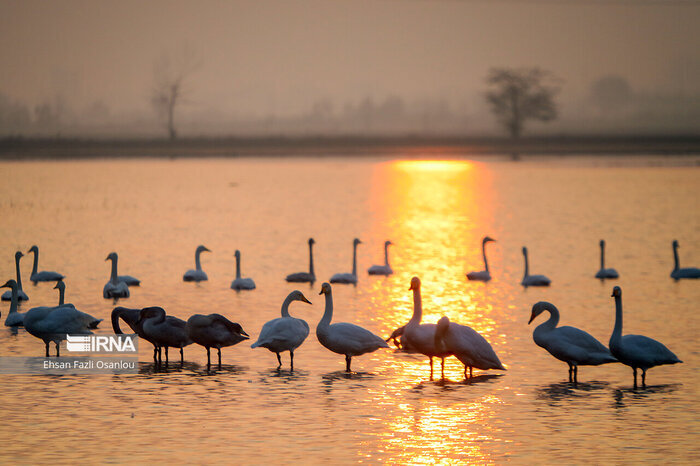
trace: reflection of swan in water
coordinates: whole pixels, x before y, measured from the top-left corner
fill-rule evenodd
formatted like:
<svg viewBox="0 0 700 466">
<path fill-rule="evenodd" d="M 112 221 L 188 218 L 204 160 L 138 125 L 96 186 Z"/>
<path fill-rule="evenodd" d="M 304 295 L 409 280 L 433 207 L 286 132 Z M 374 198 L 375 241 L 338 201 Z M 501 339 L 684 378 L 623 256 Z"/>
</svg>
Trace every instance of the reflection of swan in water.
<svg viewBox="0 0 700 466">
<path fill-rule="evenodd" d="M 357 284 L 357 275 L 356 256 L 357 246 L 362 243 L 357 237 L 353 241 L 353 254 L 352 269 L 352 273 L 337 273 L 333 275 L 330 279 L 330 283 L 351 284 Z"/>
<path fill-rule="evenodd" d="M 30 280 L 36 284 L 38 282 L 53 281 L 57 281 L 62 279 L 65 277 L 61 274 L 53 271 L 44 271 L 38 272 L 38 259 L 39 253 L 37 245 L 33 245 L 28 252 L 34 253 L 33 265 L 32 270 L 30 277 Z"/>
<path fill-rule="evenodd" d="M 207 274 L 202 270 L 200 259 L 200 254 L 203 252 L 211 252 L 206 246 L 201 245 L 196 248 L 195 254 L 195 270 L 191 269 L 186 272 L 183 277 L 183 281 L 196 281 L 194 282 L 204 281 L 208 280 Z"/>
<path fill-rule="evenodd" d="M 495 369 L 506 370 L 501 363 L 498 357 L 491 346 L 485 338 L 470 327 L 451 322 L 445 315 L 438 321 L 435 331 L 435 347 L 444 352 L 451 353 L 464 364 L 464 374 L 467 379 L 467 368 L 469 368 L 469 379 L 472 379 L 472 371 L 473 367 L 483 370 Z"/>
<path fill-rule="evenodd" d="M 18 301 L 28 300 L 29 299 L 25 292 L 23 291 L 22 286 L 21 276 L 20 269 L 20 260 L 23 255 L 21 251 L 17 251 L 15 254 L 16 278 L 17 290 L 17 297 Z M 12 298 L 12 290 L 9 290 L 2 294 L 1 300 L 5 301 L 10 301 Z"/>
<path fill-rule="evenodd" d="M 549 278 L 543 275 L 529 275 L 528 251 L 526 247 L 523 247 L 522 250 L 524 257 L 525 267 L 524 276 L 521 284 L 526 287 L 531 286 L 549 286 L 551 282 Z"/>
<path fill-rule="evenodd" d="M 652 403 L 656 404 L 658 401 L 649 397 L 655 394 L 663 394 L 672 393 L 682 387 L 682 384 L 666 384 L 664 385 L 656 385 L 648 387 L 641 391 L 636 388 L 619 388 L 614 391 L 613 396 L 615 401 L 613 406 L 616 408 L 625 408 L 629 404 L 643 404 Z"/>
<path fill-rule="evenodd" d="M 160 307 L 148 307 L 141 310 L 136 325 L 140 325 L 147 339 L 155 344 L 158 348 L 158 364 L 162 363 L 162 348 L 165 348 L 166 366 L 168 363 L 168 347 L 180 348 L 181 364 L 185 363 L 184 362 L 183 348 L 193 342 L 188 335 L 185 321 L 173 316 L 166 316 L 165 310 Z"/>
<path fill-rule="evenodd" d="M 393 271 L 389 264 L 388 251 L 388 246 L 393 244 L 392 242 L 387 240 L 384 244 L 384 251 L 385 265 L 375 265 L 371 266 L 368 270 L 368 275 L 388 275 L 393 274 Z"/>
<path fill-rule="evenodd" d="M 491 280 L 487 259 L 485 251 L 485 247 L 487 242 L 495 242 L 496 240 L 487 236 L 482 239 L 482 253 L 484 265 L 485 270 L 476 272 L 471 272 L 466 275 L 469 280 L 474 281 L 482 281 L 486 282 Z"/>
<path fill-rule="evenodd" d="M 661 343 L 648 337 L 640 335 L 622 335 L 622 327 L 623 323 L 621 295 L 621 287 L 615 286 L 612 295 L 615 299 L 616 316 L 614 329 L 609 342 L 610 352 L 622 363 L 632 367 L 634 376 L 634 387 L 637 388 L 637 369 L 642 369 L 642 387 L 645 388 L 645 376 L 647 370 L 658 365 L 673 364 L 682 362 L 679 358 Z"/>
<path fill-rule="evenodd" d="M 604 390 L 610 385 L 606 382 L 592 381 L 594 382 L 582 382 L 574 385 L 568 382 L 559 382 L 546 385 L 538 389 L 537 398 L 552 401 L 559 401 L 571 398 L 582 398 L 591 395 L 599 390 Z"/>
<path fill-rule="evenodd" d="M 323 283 L 320 294 L 325 294 L 325 309 L 323 317 L 316 327 L 316 334 L 319 341 L 322 345 L 331 351 L 336 353 L 345 355 L 346 363 L 346 372 L 351 372 L 351 357 L 375 351 L 380 348 L 388 348 L 387 344 L 382 338 L 363 328 L 354 324 L 348 323 L 338 323 L 330 324 L 333 313 L 333 306 L 331 285 L 328 283 Z"/>
<path fill-rule="evenodd" d="M 111 271 L 110 280 L 105 285 L 103 289 L 103 298 L 126 298 L 130 296 L 129 288 L 126 282 L 119 280 L 117 273 L 117 269 L 118 257 L 116 252 L 111 252 L 104 261 L 110 260 L 112 261 L 111 266 Z"/>
<path fill-rule="evenodd" d="M 4 285 L 0 286 L 10 288 L 11 300 L 10 308 L 5 320 L 4 325 L 10 327 L 17 327 L 23 325 L 24 317 L 26 313 L 21 313 L 17 311 L 18 307 L 18 286 L 16 280 L 8 280 Z"/>
<path fill-rule="evenodd" d="M 601 249 L 600 261 L 601 263 L 600 270 L 596 273 L 595 278 L 604 279 L 618 278 L 619 276 L 618 272 L 613 268 L 605 268 L 605 241 L 600 239 L 600 251 Z"/>
<path fill-rule="evenodd" d="M 234 345 L 250 337 L 242 328 L 240 324 L 231 321 L 222 315 L 214 313 L 215 314 L 205 315 L 195 314 L 190 317 L 187 322 L 187 332 L 190 338 L 193 342 L 205 347 L 207 351 L 207 367 L 211 367 L 210 354 L 210 348 L 216 348 L 218 352 L 218 365 L 221 370 L 221 348 Z"/>
<path fill-rule="evenodd" d="M 313 258 L 313 244 L 315 244 L 315 240 L 313 238 L 309 238 L 308 242 L 309 248 L 309 272 L 301 272 L 290 274 L 286 277 L 286 282 L 308 282 L 312 284 L 314 283 L 316 279 L 314 271 Z"/>
<path fill-rule="evenodd" d="M 254 281 L 250 278 L 241 278 L 241 258 L 240 251 L 236 249 L 235 253 L 236 263 L 236 277 L 232 282 L 230 288 L 236 290 L 251 290 L 256 288 Z"/>
<path fill-rule="evenodd" d="M 546 311 L 550 312 L 550 319 L 536 327 L 533 333 L 533 339 L 537 345 L 545 349 L 553 356 L 569 365 L 569 382 L 577 382 L 578 365 L 598 365 L 607 363 L 618 362 L 605 346 L 588 333 L 577 328 L 569 326 L 557 327 L 559 320 L 559 311 L 553 304 L 542 301 L 533 305 L 529 324 L 542 313 Z"/>
<path fill-rule="evenodd" d="M 289 313 L 289 305 L 294 301 L 300 301 L 311 304 L 301 291 L 295 290 L 290 293 L 282 304 L 281 313 L 281 317 L 266 322 L 263 326 L 257 341 L 251 345 L 251 348 L 262 347 L 266 348 L 272 352 L 276 353 L 279 365 L 278 370 L 282 365 L 280 353 L 286 351 L 290 351 L 290 369 L 293 370 L 293 366 L 294 350 L 300 346 L 305 340 L 309 333 L 309 326 L 304 320 L 291 317 Z"/>
<path fill-rule="evenodd" d="M 700 269 L 695 267 L 681 268 L 679 266 L 679 259 L 677 250 L 679 246 L 678 241 L 674 240 L 672 244 L 674 256 L 674 268 L 671 273 L 671 277 L 677 280 L 684 278 L 700 278 Z"/>
</svg>

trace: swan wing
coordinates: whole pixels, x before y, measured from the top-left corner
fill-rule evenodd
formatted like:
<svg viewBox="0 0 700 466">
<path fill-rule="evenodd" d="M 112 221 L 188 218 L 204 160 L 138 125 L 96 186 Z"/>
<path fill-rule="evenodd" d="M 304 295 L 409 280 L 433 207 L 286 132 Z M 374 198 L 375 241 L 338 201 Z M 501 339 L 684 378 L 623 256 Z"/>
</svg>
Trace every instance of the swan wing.
<svg viewBox="0 0 700 466">
<path fill-rule="evenodd" d="M 622 346 L 625 359 L 636 363 L 640 367 L 650 367 L 658 365 L 680 363 L 681 360 L 663 344 L 651 338 L 641 335 L 626 335 L 622 337 Z"/>
<path fill-rule="evenodd" d="M 615 358 L 605 346 L 588 333 L 575 327 L 563 326 L 547 332 L 545 339 L 546 340 L 545 347 L 554 357 L 563 361 L 584 365 L 596 365 L 611 362 L 616 362 Z"/>
<path fill-rule="evenodd" d="M 388 344 L 383 339 L 364 328 L 354 324 L 348 323 L 336 323 L 329 326 L 328 338 L 339 352 L 344 354 L 357 355 L 363 354 L 384 347 L 388 348 Z"/>
</svg>

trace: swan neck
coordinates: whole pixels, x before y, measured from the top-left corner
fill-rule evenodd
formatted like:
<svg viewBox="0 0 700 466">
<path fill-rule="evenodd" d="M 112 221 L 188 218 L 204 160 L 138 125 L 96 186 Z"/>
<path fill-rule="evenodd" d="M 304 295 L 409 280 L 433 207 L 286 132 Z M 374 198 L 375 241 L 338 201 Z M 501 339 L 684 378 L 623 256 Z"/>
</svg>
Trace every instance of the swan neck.
<svg viewBox="0 0 700 466">
<path fill-rule="evenodd" d="M 357 271 L 356 262 L 356 258 L 357 244 L 353 244 L 353 258 L 352 271 L 352 275 L 355 276 Z"/>
<path fill-rule="evenodd" d="M 281 316 L 284 317 L 291 317 L 288 310 L 290 305 L 293 300 L 292 296 L 288 296 L 283 303 L 281 309 Z"/>
<path fill-rule="evenodd" d="M 332 292 L 325 293 L 325 308 L 323 317 L 319 323 L 318 327 L 325 328 L 329 326 L 332 319 L 333 313 L 333 305 Z"/>
<path fill-rule="evenodd" d="M 621 296 L 615 296 L 615 322 L 613 332 L 611 337 L 611 341 L 618 341 L 621 339 L 623 322 L 622 307 Z"/>
<path fill-rule="evenodd" d="M 529 271 L 528 256 L 527 252 L 523 252 L 524 258 L 525 267 L 524 270 L 524 278 L 527 278 L 529 275 Z"/>
<path fill-rule="evenodd" d="M 201 266 L 200 257 L 201 251 L 198 249 L 195 253 L 195 262 L 197 272 L 202 270 Z"/>
<path fill-rule="evenodd" d="M 32 271 L 30 277 L 34 276 L 37 273 L 38 269 L 38 257 L 39 253 L 37 249 L 36 251 L 33 251 L 34 255 L 33 262 Z"/>
<path fill-rule="evenodd" d="M 315 276 L 314 272 L 313 255 L 313 245 L 311 242 L 309 245 L 309 272 L 311 276 Z"/>
<path fill-rule="evenodd" d="M 64 304 L 65 294 L 65 288 L 63 287 L 59 287 L 59 306 Z"/>
<path fill-rule="evenodd" d="M 422 318 L 422 300 L 420 288 L 413 288 L 413 296 L 414 308 L 412 317 L 410 321 L 417 324 L 421 322 Z"/>
<path fill-rule="evenodd" d="M 21 275 L 20 270 L 20 257 L 16 257 L 16 279 L 18 291 L 22 289 Z"/>
<path fill-rule="evenodd" d="M 114 309 L 111 315 L 111 319 L 112 327 L 116 335 L 117 334 L 123 334 L 123 332 L 120 327 L 119 322 L 119 318 L 121 314 L 121 310 L 117 309 Z"/>
<path fill-rule="evenodd" d="M 12 287 L 11 290 L 11 303 L 9 311 L 9 315 L 10 314 L 17 312 L 18 306 L 18 287 Z"/>
<path fill-rule="evenodd" d="M 558 310 L 555 306 L 550 303 L 545 309 L 550 313 L 550 318 L 542 324 L 539 325 L 538 328 L 548 329 L 552 329 L 556 328 L 558 324 L 560 319 L 560 315 Z"/>
<path fill-rule="evenodd" d="M 385 244 L 384 247 L 385 262 L 385 266 L 389 267 L 389 263 L 388 250 L 389 244 Z"/>
<path fill-rule="evenodd" d="M 237 255 L 236 258 L 236 279 L 240 279 L 241 277 L 241 270 L 240 261 L 241 263 L 240 255 Z"/>
<path fill-rule="evenodd" d="M 115 257 L 111 259 L 112 264 L 111 265 L 111 274 L 110 278 L 112 283 L 116 284 L 118 282 L 117 261 L 119 260 Z"/>
<path fill-rule="evenodd" d="M 486 243 L 482 243 L 482 252 L 483 260 L 486 272 L 490 272 L 489 271 L 488 263 L 485 251 Z"/>
<path fill-rule="evenodd" d="M 674 270 L 678 270 L 679 268 L 679 258 L 676 244 L 673 245 L 674 261 Z"/>
</svg>

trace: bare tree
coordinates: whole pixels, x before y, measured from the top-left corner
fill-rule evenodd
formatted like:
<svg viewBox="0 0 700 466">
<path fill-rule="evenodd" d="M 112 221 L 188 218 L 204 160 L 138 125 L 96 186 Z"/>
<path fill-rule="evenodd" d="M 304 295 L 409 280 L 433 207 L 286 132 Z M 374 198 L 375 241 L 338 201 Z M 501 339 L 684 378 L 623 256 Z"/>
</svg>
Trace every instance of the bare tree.
<svg viewBox="0 0 700 466">
<path fill-rule="evenodd" d="M 177 135 L 175 124 L 175 112 L 177 107 L 184 102 L 189 91 L 186 87 L 187 82 L 194 71 L 198 69 L 201 63 L 197 55 L 192 49 L 185 47 L 175 54 L 164 54 L 154 63 L 154 83 L 151 96 L 151 103 L 159 118 L 165 123 L 170 139 L 174 140 Z"/>
<path fill-rule="evenodd" d="M 535 67 L 515 69 L 507 68 L 491 68 L 487 81 L 491 88 L 487 93 L 486 97 L 491 106 L 492 112 L 513 138 L 520 137 L 526 120 L 537 120 L 545 122 L 553 120 L 557 117 L 557 108 L 554 98 L 559 90 L 559 80 L 550 73 Z"/>
</svg>

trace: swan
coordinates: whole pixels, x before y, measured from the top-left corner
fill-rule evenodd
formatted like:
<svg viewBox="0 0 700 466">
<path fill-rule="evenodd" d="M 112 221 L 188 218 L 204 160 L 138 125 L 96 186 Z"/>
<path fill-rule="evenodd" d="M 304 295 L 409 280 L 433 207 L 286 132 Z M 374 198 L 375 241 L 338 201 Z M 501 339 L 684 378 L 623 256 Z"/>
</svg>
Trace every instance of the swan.
<svg viewBox="0 0 700 466">
<path fill-rule="evenodd" d="M 201 245 L 196 248 L 195 254 L 195 263 L 196 269 L 193 270 L 191 269 L 186 272 L 183 277 L 183 281 L 193 281 L 197 282 L 204 281 L 208 280 L 207 274 L 203 271 L 201 266 L 200 259 L 200 254 L 205 251 L 207 252 L 211 252 L 206 246 Z"/>
<path fill-rule="evenodd" d="M 29 299 L 25 292 L 23 291 L 22 286 L 20 268 L 20 258 L 24 256 L 20 250 L 15 253 L 16 276 L 17 292 L 17 297 L 18 301 L 28 300 Z M 10 301 L 12 298 L 12 290 L 9 290 L 2 294 L 1 300 L 5 301 Z"/>
<path fill-rule="evenodd" d="M 141 309 L 126 308 L 119 306 L 113 309 L 111 315 L 111 321 L 113 330 L 115 334 L 124 334 L 120 327 L 119 322 L 120 317 L 127 324 L 138 337 L 141 338 L 150 343 L 154 346 L 154 351 L 153 355 L 154 361 L 157 365 L 157 356 L 158 348 L 154 341 L 151 340 L 143 331 L 142 325 L 138 324 Z"/>
<path fill-rule="evenodd" d="M 37 246 L 33 245 L 29 250 L 28 253 L 34 253 L 33 265 L 31 274 L 30 279 L 33 283 L 49 281 L 56 281 L 61 280 L 65 278 L 62 274 L 52 271 L 45 271 L 37 272 L 38 267 L 38 263 L 39 251 Z"/>
<path fill-rule="evenodd" d="M 111 260 L 111 271 L 110 280 L 105 285 L 103 289 L 103 298 L 127 298 L 131 295 L 128 286 L 125 281 L 120 281 L 117 272 L 117 267 L 118 257 L 116 252 L 111 252 L 104 261 Z"/>
<path fill-rule="evenodd" d="M 526 287 L 531 286 L 549 286 L 551 282 L 549 278 L 543 275 L 529 275 L 528 252 L 526 247 L 523 247 L 522 250 L 524 256 L 525 266 L 524 276 L 521 284 Z"/>
<path fill-rule="evenodd" d="M 316 278 L 314 273 L 313 258 L 313 244 L 315 244 L 315 240 L 313 238 L 309 238 L 308 242 L 309 246 L 309 272 L 300 272 L 287 275 L 286 280 L 288 282 L 308 282 L 312 284 L 315 282 Z"/>
<path fill-rule="evenodd" d="M 536 327 L 533 333 L 533 339 L 537 345 L 545 349 L 553 356 L 569 365 L 569 382 L 577 382 L 578 365 L 599 365 L 607 363 L 617 362 L 617 360 L 605 346 L 588 333 L 577 328 L 569 326 L 557 327 L 560 315 L 558 310 L 552 303 L 541 301 L 533 305 L 528 326 L 538 316 L 547 310 L 550 314 L 550 319 Z"/>
<path fill-rule="evenodd" d="M 240 251 L 236 249 L 235 253 L 236 263 L 236 278 L 232 282 L 230 288 L 236 290 L 251 290 L 256 288 L 254 281 L 250 278 L 241 278 L 241 269 L 240 265 L 241 261 L 240 256 Z"/>
<path fill-rule="evenodd" d="M 117 275 L 117 279 L 118 281 L 126 283 L 126 285 L 130 287 L 133 286 L 140 286 L 140 280 L 132 276 L 126 275 Z M 112 260 L 113 266 L 116 269 L 117 268 L 118 256 L 116 252 L 114 252 L 109 255 L 107 259 Z"/>
<path fill-rule="evenodd" d="M 26 312 L 24 319 L 24 326 L 28 333 L 44 341 L 46 350 L 46 357 L 49 357 L 49 343 L 54 341 L 56 349 L 56 357 L 60 356 L 59 348 L 60 342 L 65 339 L 67 334 L 90 335 L 93 331 L 103 319 L 97 319 L 70 306 L 55 306 L 55 307 L 43 306 L 33 308 Z"/>
<path fill-rule="evenodd" d="M 11 301 L 10 308 L 5 320 L 5 326 L 11 327 L 15 327 L 22 326 L 26 313 L 21 313 L 17 311 L 18 305 L 18 290 L 17 281 L 10 279 L 4 285 L 0 286 L 10 288 L 11 297 Z"/>
<path fill-rule="evenodd" d="M 679 268 L 679 259 L 677 250 L 679 245 L 677 240 L 673 240 L 672 244 L 674 256 L 674 268 L 671 273 L 671 277 L 677 280 L 684 278 L 700 278 L 700 269 L 693 267 L 683 268 Z"/>
<path fill-rule="evenodd" d="M 600 258 L 601 264 L 600 270 L 596 273 L 595 278 L 603 279 L 607 279 L 618 278 L 619 276 L 618 272 L 613 268 L 605 268 L 604 262 L 605 254 L 605 241 L 600 239 L 600 243 L 601 254 Z"/>
<path fill-rule="evenodd" d="M 353 252 L 352 273 L 337 273 L 333 275 L 330 279 L 330 283 L 353 284 L 357 284 L 357 278 L 356 255 L 357 245 L 363 243 L 357 237 L 353 241 Z"/>
<path fill-rule="evenodd" d="M 489 270 L 488 263 L 486 255 L 485 250 L 486 243 L 491 242 L 496 242 L 496 240 L 487 236 L 482 239 L 482 252 L 485 270 L 476 272 L 471 272 L 466 275 L 468 280 L 475 281 L 481 281 L 486 282 L 491 280 L 491 276 Z"/>
<path fill-rule="evenodd" d="M 402 338 L 402 342 L 404 350 L 415 353 L 420 353 L 429 357 L 430 369 L 430 380 L 433 380 L 433 357 L 440 357 L 442 365 L 441 370 L 444 377 L 444 358 L 452 354 L 443 348 L 436 347 L 435 340 L 435 334 L 436 324 L 421 324 L 422 316 L 421 280 L 417 277 L 412 277 L 409 290 L 413 290 L 413 297 L 414 307 L 413 314 L 409 322 L 405 325 Z"/>
<path fill-rule="evenodd" d="M 338 323 L 330 324 L 332 319 L 333 311 L 332 289 L 330 283 L 323 283 L 320 294 L 325 294 L 325 309 L 324 314 L 316 328 L 316 334 L 319 342 L 325 347 L 331 351 L 336 353 L 345 355 L 346 363 L 346 372 L 351 372 L 351 357 L 375 351 L 380 348 L 389 348 L 388 344 L 380 337 L 361 327 L 350 323 Z"/>
<path fill-rule="evenodd" d="M 282 365 L 280 353 L 284 351 L 290 351 L 290 369 L 293 370 L 293 364 L 294 350 L 300 346 L 305 340 L 309 333 L 309 326 L 304 320 L 296 318 L 290 316 L 288 309 L 290 304 L 294 301 L 300 301 L 311 304 L 301 291 L 295 290 L 290 293 L 283 302 L 281 310 L 281 317 L 266 322 L 263 326 L 257 341 L 251 345 L 251 348 L 262 347 L 266 348 L 272 352 L 276 353 L 279 365 L 278 370 Z"/>
<path fill-rule="evenodd" d="M 612 354 L 622 363 L 632 367 L 634 376 L 634 388 L 637 388 L 637 369 L 642 369 L 642 388 L 645 388 L 645 379 L 646 371 L 652 367 L 668 364 L 683 363 L 677 356 L 661 343 L 643 335 L 622 335 L 622 328 L 623 322 L 622 311 L 621 290 L 620 286 L 614 286 L 612 294 L 615 300 L 615 325 L 609 343 L 609 348 Z"/>
<path fill-rule="evenodd" d="M 472 371 L 473 367 L 483 370 L 493 369 L 506 370 L 501 363 L 498 357 L 491 346 L 485 338 L 470 327 L 450 322 L 447 316 L 443 316 L 437 323 L 435 331 L 435 345 L 444 352 L 448 352 L 452 354 L 464 364 L 464 374 L 467 379 L 467 368 L 469 368 L 469 378 L 472 378 Z"/>
<path fill-rule="evenodd" d="M 184 320 L 171 316 L 166 316 L 165 310 L 160 307 L 149 307 L 141 309 L 136 325 L 141 327 L 144 334 L 148 340 L 158 347 L 158 364 L 162 363 L 162 355 L 161 350 L 165 347 L 166 367 L 168 363 L 168 347 L 180 348 L 181 364 L 185 363 L 184 362 L 183 348 L 192 343 L 187 331 L 187 324 Z"/>
<path fill-rule="evenodd" d="M 221 370 L 221 348 L 235 345 L 250 337 L 242 328 L 240 324 L 232 322 L 222 315 L 214 313 L 209 315 L 194 314 L 188 320 L 186 326 L 187 333 L 189 337 L 193 342 L 205 347 L 207 351 L 207 367 L 211 367 L 210 354 L 210 348 L 216 348 L 218 352 L 218 365 Z"/>
<path fill-rule="evenodd" d="M 389 264 L 388 250 L 388 246 L 394 244 L 388 240 L 384 242 L 384 251 L 385 265 L 375 265 L 371 266 L 368 270 L 368 275 L 389 275 L 393 274 L 393 271 Z"/>
</svg>

